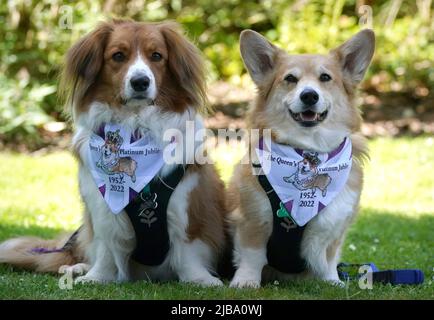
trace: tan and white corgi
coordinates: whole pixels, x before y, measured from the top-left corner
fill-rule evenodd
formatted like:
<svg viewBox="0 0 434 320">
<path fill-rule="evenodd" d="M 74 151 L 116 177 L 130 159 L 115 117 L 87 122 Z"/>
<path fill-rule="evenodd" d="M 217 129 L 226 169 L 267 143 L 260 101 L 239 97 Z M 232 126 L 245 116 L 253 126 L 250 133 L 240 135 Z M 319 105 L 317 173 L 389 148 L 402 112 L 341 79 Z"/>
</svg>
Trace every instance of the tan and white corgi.
<svg viewBox="0 0 434 320">
<path fill-rule="evenodd" d="M 363 78 L 374 53 L 375 39 L 373 31 L 364 29 L 343 44 L 324 55 L 309 54 L 291 55 L 272 44 L 257 32 L 246 30 L 241 33 L 240 44 L 241 52 L 245 65 L 258 89 L 257 97 L 248 118 L 248 128 L 261 130 L 270 129 L 273 144 L 313 153 L 326 160 L 340 152 L 345 141 L 351 156 L 348 164 L 341 167 L 349 171 L 343 184 L 326 206 L 319 204 L 318 212 L 304 225 L 297 225 L 291 218 L 291 206 L 283 206 L 281 201 L 279 210 L 274 211 L 273 201 L 279 201 L 272 186 L 266 190 L 261 180 L 264 175 L 256 175 L 254 168 L 260 161 L 258 154 L 252 153 L 251 164 L 244 160 L 237 166 L 229 188 L 228 197 L 234 228 L 234 259 L 237 269 L 231 283 L 231 287 L 259 287 L 264 280 L 314 277 L 337 284 L 342 284 L 338 277 L 337 266 L 345 233 L 358 210 L 363 178 L 362 166 L 367 154 L 367 147 L 364 139 L 359 132 L 362 120 L 359 109 L 354 105 L 355 89 Z M 306 171 L 308 178 L 304 186 L 300 180 L 298 189 L 311 189 L 308 194 L 299 191 L 303 196 L 323 199 L 329 196 L 334 183 L 326 170 L 316 172 L 318 165 L 300 161 L 307 166 Z M 300 206 L 314 204 L 314 200 L 301 202 Z M 291 182 L 291 175 L 286 174 L 285 183 Z M 312 177 L 312 165 L 316 173 Z M 297 166 L 294 160 L 294 173 Z"/>
</svg>

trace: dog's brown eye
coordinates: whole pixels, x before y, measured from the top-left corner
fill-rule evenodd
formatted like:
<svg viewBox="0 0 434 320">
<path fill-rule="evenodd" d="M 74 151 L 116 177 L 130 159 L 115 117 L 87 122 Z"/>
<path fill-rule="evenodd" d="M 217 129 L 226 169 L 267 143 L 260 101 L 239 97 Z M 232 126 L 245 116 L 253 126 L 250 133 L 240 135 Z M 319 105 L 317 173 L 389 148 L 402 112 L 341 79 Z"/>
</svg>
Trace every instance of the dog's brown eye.
<svg viewBox="0 0 434 320">
<path fill-rule="evenodd" d="M 285 77 L 285 81 L 289 82 L 290 83 L 297 83 L 298 81 L 298 80 L 294 75 L 290 74 Z"/>
<path fill-rule="evenodd" d="M 331 76 L 329 74 L 323 73 L 320 76 L 320 81 L 325 82 L 332 80 Z"/>
<path fill-rule="evenodd" d="M 125 60 L 125 56 L 122 52 L 118 51 L 120 52 L 117 52 L 112 55 L 112 59 L 117 62 L 123 62 Z"/>
<path fill-rule="evenodd" d="M 153 52 L 151 56 L 151 60 L 155 62 L 157 62 L 161 60 L 162 59 L 162 55 L 158 52 Z"/>
</svg>

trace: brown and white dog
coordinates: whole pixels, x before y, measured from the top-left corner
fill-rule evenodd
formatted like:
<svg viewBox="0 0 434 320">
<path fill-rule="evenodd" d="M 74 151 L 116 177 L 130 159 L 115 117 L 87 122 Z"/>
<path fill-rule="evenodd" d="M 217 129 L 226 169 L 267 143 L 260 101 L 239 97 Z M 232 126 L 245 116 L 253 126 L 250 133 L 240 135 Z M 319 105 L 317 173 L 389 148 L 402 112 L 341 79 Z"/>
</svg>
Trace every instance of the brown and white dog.
<svg viewBox="0 0 434 320">
<path fill-rule="evenodd" d="M 373 55 L 374 49 L 374 32 L 364 29 L 342 45 L 325 55 L 290 55 L 272 44 L 259 34 L 250 30 L 242 32 L 240 40 L 241 52 L 245 65 L 258 89 L 258 94 L 248 120 L 249 128 L 270 129 L 273 141 L 296 148 L 322 153 L 326 153 L 336 149 L 346 136 L 351 139 L 353 151 L 353 162 L 348 181 L 338 196 L 324 209 L 306 225 L 301 241 L 300 255 L 306 263 L 306 270 L 298 274 L 290 274 L 279 272 L 267 265 L 267 244 L 273 228 L 273 215 L 269 199 L 253 173 L 251 164 L 240 164 L 236 169 L 228 193 L 235 231 L 234 237 L 236 273 L 231 283 L 231 287 L 260 287 L 261 280 L 274 279 L 290 279 L 310 276 L 342 285 L 337 273 L 337 265 L 345 233 L 358 209 L 363 180 L 362 163 L 367 154 L 367 149 L 364 139 L 359 133 L 362 119 L 359 111 L 354 105 L 355 89 L 363 77 Z"/>
<path fill-rule="evenodd" d="M 7 263 L 44 272 L 70 271 L 76 273 L 88 272 L 77 278 L 77 282 L 101 282 L 122 281 L 138 279 L 165 280 L 173 279 L 205 285 L 222 285 L 214 273 L 219 256 L 225 243 L 224 220 L 225 216 L 224 187 L 212 165 L 194 165 L 194 154 L 186 154 L 186 140 L 178 145 L 183 151 L 179 152 L 181 163 L 190 163 L 188 169 L 173 193 L 168 204 L 167 217 L 170 249 L 163 263 L 158 266 L 145 266 L 133 262 L 130 257 L 135 245 L 135 234 L 129 219 L 125 212 L 115 215 L 111 213 L 83 160 L 91 134 L 103 123 L 115 122 L 132 130 L 150 131 L 163 149 L 169 142 L 162 139 L 166 129 L 177 129 L 185 134 L 187 121 L 194 121 L 196 131 L 203 128 L 200 114 L 206 102 L 203 61 L 198 49 L 183 36 L 176 24 L 171 22 L 153 24 L 119 20 L 101 24 L 72 47 L 67 55 L 62 85 L 72 112 L 75 129 L 73 140 L 73 150 L 79 161 L 79 180 L 80 192 L 86 207 L 84 222 L 77 239 L 66 251 L 46 253 L 31 252 L 31 248 L 58 248 L 64 245 L 65 239 L 49 241 L 33 238 L 20 238 L 8 240 L 0 246 L 0 263 Z M 163 177 L 173 170 L 174 164 L 165 164 L 159 173 Z"/>
</svg>

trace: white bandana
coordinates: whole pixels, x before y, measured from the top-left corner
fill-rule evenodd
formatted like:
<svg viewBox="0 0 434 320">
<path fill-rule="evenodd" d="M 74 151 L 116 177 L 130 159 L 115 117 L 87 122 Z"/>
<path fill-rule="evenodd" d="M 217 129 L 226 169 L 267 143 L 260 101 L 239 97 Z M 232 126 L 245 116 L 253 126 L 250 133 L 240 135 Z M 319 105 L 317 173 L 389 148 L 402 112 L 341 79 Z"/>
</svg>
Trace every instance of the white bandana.
<svg viewBox="0 0 434 320">
<path fill-rule="evenodd" d="M 281 207 L 276 214 L 280 217 L 289 217 L 299 226 L 303 226 L 311 220 L 335 198 L 345 185 L 348 179 L 351 168 L 352 160 L 352 147 L 350 138 L 346 138 L 337 149 L 329 153 L 321 153 L 299 150 L 292 147 L 271 142 L 271 152 L 266 150 L 261 141 L 256 151 L 261 165 L 269 182 L 281 201 Z M 271 170 L 264 170 L 268 168 Z"/>
<path fill-rule="evenodd" d="M 155 144 L 150 135 L 146 135 L 141 137 L 137 134 L 118 125 L 114 124 L 105 124 L 97 133 L 93 133 L 89 141 L 87 165 L 102 195 L 113 213 L 117 214 L 125 208 L 137 195 L 155 176 L 164 164 L 162 150 Z M 176 145 L 173 140 L 168 147 L 168 152 L 172 152 Z"/>
</svg>

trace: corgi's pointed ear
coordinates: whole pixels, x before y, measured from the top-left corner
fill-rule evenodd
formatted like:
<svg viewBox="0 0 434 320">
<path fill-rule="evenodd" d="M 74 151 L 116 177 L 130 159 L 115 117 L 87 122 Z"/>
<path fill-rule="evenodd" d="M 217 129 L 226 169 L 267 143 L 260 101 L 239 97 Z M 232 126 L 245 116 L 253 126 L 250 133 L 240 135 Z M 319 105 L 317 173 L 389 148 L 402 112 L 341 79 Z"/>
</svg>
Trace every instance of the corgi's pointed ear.
<svg viewBox="0 0 434 320">
<path fill-rule="evenodd" d="M 260 84 L 266 76 L 274 67 L 278 48 L 272 44 L 264 37 L 258 33 L 252 30 L 245 30 L 241 32 L 240 39 L 240 51 L 245 65 L 251 77 L 256 84 Z"/>
<path fill-rule="evenodd" d="M 362 80 L 374 54 L 375 44 L 375 35 L 373 31 L 369 29 L 364 29 L 356 34 L 350 39 L 337 48 L 331 51 L 331 54 L 335 55 L 341 65 L 345 77 L 351 80 L 353 84 L 357 84 Z"/>
</svg>

